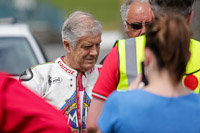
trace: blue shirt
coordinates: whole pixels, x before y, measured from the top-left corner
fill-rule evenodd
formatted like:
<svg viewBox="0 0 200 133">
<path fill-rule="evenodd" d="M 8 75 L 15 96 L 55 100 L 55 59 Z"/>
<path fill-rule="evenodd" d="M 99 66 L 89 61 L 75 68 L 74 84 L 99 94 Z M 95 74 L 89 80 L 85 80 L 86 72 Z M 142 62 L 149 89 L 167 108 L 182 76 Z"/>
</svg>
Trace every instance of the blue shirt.
<svg viewBox="0 0 200 133">
<path fill-rule="evenodd" d="M 156 95 L 151 93 L 144 90 L 131 90 L 133 91 L 119 92 L 115 91 L 107 100 L 105 104 L 101 115 L 98 120 L 98 125 L 100 129 L 103 133 L 114 133 L 112 132 L 119 133 L 200 133 L 200 96 L 192 93 L 184 96 L 176 97 L 165 97 Z"/>
</svg>

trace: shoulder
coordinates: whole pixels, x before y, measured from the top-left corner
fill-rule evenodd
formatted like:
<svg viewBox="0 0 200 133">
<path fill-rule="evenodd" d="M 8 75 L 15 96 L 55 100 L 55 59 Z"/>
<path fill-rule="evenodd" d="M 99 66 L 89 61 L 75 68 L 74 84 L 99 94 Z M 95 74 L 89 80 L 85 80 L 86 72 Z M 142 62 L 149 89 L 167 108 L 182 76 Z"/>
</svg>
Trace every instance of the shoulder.
<svg viewBox="0 0 200 133">
<path fill-rule="evenodd" d="M 55 64 L 55 61 L 51 61 L 53 62 L 47 62 L 42 64 L 38 64 L 34 66 L 33 66 L 29 68 L 33 70 L 34 69 L 38 69 L 47 68 Z"/>
<path fill-rule="evenodd" d="M 129 97 L 129 93 L 130 91 L 118 91 L 116 90 L 112 93 L 111 94 L 108 99 L 108 100 L 111 99 L 111 100 L 115 99 L 115 100 L 119 99 L 123 99 L 124 100 L 126 96 L 126 99 L 128 95 Z M 131 92 L 132 92 L 133 91 L 131 91 Z"/>
<path fill-rule="evenodd" d="M 105 62 L 106 62 L 110 64 L 112 63 L 110 62 L 114 63 L 116 59 L 117 61 L 118 59 L 118 49 L 116 45 L 114 48 L 113 47 L 111 51 L 110 51 L 103 64 L 104 66 Z"/>
<path fill-rule="evenodd" d="M 129 96 L 131 96 L 135 94 L 142 94 L 143 92 L 143 90 L 139 89 L 135 89 L 133 90 L 119 91 L 115 91 L 110 95 L 115 97 L 116 96 L 121 96 L 122 97 L 131 95 Z"/>
<path fill-rule="evenodd" d="M 200 55 L 199 53 L 200 45 L 200 41 L 198 41 L 194 39 L 190 39 L 190 48 L 191 54 L 195 54 L 195 56 Z"/>
<path fill-rule="evenodd" d="M 189 96 L 188 98 L 194 101 L 194 102 L 198 102 L 200 105 L 200 95 L 192 92 Z"/>
<path fill-rule="evenodd" d="M 120 111 L 119 107 L 122 108 L 128 106 L 126 105 L 133 101 L 133 95 L 130 95 L 128 91 L 119 91 L 115 90 L 115 91 L 111 93 L 111 95 L 107 98 L 106 103 L 106 107 L 110 106 L 116 109 L 119 109 Z"/>
<path fill-rule="evenodd" d="M 41 64 L 38 64 L 27 69 L 23 72 L 22 73 L 20 76 L 20 80 L 25 81 L 27 81 L 33 78 L 33 76 L 37 75 L 41 73 L 44 73 L 50 69 L 53 69 L 51 68 L 55 65 L 55 61 L 51 62 L 49 62 Z"/>
<path fill-rule="evenodd" d="M 121 99 L 120 101 L 124 102 L 122 103 L 126 102 L 130 102 L 130 100 L 134 101 L 135 98 L 136 100 L 142 98 L 140 99 L 144 99 L 144 95 L 145 97 L 148 96 L 148 95 L 149 94 L 144 91 L 140 89 L 136 89 L 136 90 L 121 91 L 114 91 L 109 97 L 109 98 L 114 99 Z"/>
<path fill-rule="evenodd" d="M 200 47 L 200 41 L 196 40 L 192 38 L 190 40 L 190 44 L 195 45 Z"/>
<path fill-rule="evenodd" d="M 192 54 L 195 52 L 199 55 L 200 55 L 199 53 L 200 45 L 200 41 L 198 41 L 194 39 L 191 38 L 190 41 L 190 50 Z"/>
</svg>

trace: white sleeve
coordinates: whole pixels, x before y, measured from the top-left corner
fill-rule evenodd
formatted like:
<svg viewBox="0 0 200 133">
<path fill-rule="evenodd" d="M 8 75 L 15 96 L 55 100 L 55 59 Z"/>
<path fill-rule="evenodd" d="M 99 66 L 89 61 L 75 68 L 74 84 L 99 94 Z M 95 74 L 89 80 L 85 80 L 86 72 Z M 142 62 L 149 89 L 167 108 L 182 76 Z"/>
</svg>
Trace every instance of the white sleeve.
<svg viewBox="0 0 200 133">
<path fill-rule="evenodd" d="M 37 94 L 42 97 L 44 95 L 45 91 L 45 86 L 46 82 L 45 82 L 43 77 L 42 79 L 42 76 L 40 72 L 40 70 L 39 72 L 36 68 L 32 69 L 30 68 L 26 70 L 21 74 L 20 78 L 22 85 L 26 86 L 28 88 Z"/>
</svg>

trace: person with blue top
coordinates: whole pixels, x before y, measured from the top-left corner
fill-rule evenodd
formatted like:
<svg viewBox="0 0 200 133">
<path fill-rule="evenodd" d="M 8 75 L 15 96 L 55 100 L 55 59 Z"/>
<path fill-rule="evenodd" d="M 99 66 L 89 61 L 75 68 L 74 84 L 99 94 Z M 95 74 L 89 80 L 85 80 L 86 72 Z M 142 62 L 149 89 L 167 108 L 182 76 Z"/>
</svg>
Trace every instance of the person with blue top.
<svg viewBox="0 0 200 133">
<path fill-rule="evenodd" d="M 146 33 L 145 57 L 144 65 L 145 67 L 145 74 L 148 81 L 148 85 L 141 89 L 135 89 L 127 91 L 116 91 L 110 95 L 105 104 L 102 112 L 98 120 L 98 126 L 101 132 L 106 133 L 148 133 L 200 133 L 200 96 L 192 92 L 183 86 L 182 79 L 185 73 L 186 67 L 191 55 L 189 49 L 190 46 L 191 30 L 186 20 L 181 16 L 174 13 L 168 13 L 157 16 L 147 28 Z"/>
<path fill-rule="evenodd" d="M 142 72 L 141 66 L 141 62 L 145 59 L 144 55 L 144 51 L 146 39 L 145 35 L 134 38 L 124 39 L 117 40 L 113 49 L 109 53 L 104 62 L 100 73 L 98 78 L 92 91 L 92 95 L 93 97 L 91 101 L 90 108 L 87 115 L 87 130 L 92 132 L 88 133 L 95 133 L 97 130 L 97 120 L 101 112 L 105 102 L 110 95 L 116 90 L 121 91 L 127 91 L 132 82 L 136 81 L 136 77 Z M 178 14 L 184 17 L 188 25 L 190 25 L 194 14 L 193 7 L 195 3 L 195 0 L 149 0 L 154 17 L 156 17 L 161 14 L 164 14 L 169 11 L 174 14 Z M 185 73 L 182 79 L 184 87 L 185 87 L 196 93 L 200 93 L 200 51 L 199 53 L 200 47 L 200 42 L 196 40 L 191 38 L 190 41 L 190 47 L 189 47 L 191 54 L 190 59 L 187 64 Z M 177 31 L 175 27 L 174 32 Z"/>
</svg>

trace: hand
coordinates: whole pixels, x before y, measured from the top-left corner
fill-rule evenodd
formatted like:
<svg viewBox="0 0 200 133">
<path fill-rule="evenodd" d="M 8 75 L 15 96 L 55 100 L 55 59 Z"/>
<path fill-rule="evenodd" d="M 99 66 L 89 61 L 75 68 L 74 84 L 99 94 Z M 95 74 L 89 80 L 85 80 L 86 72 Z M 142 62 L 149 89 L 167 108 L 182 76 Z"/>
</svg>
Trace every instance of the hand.
<svg viewBox="0 0 200 133">
<path fill-rule="evenodd" d="M 135 90 L 133 89 L 143 88 L 144 87 L 144 83 L 142 81 L 142 74 L 138 74 L 137 78 L 131 83 L 128 89 L 129 90 Z"/>
</svg>

